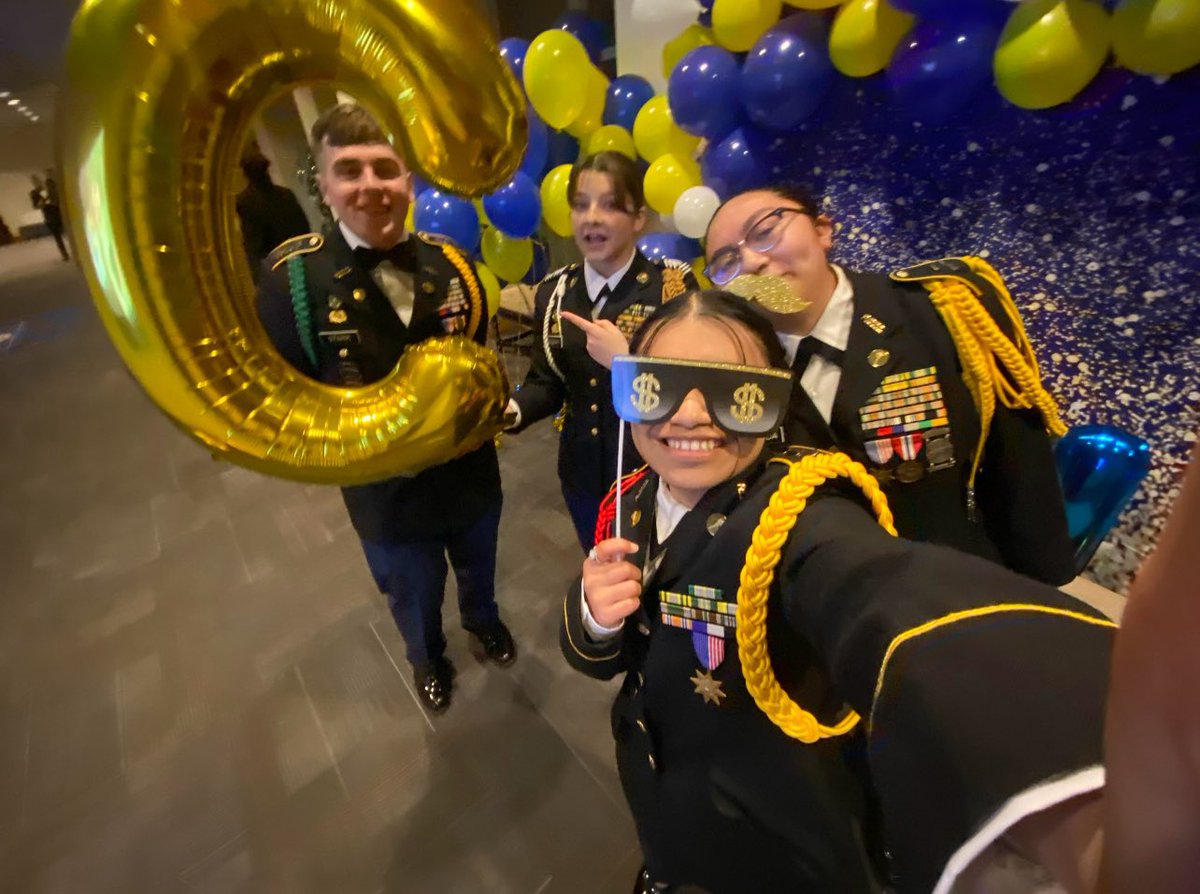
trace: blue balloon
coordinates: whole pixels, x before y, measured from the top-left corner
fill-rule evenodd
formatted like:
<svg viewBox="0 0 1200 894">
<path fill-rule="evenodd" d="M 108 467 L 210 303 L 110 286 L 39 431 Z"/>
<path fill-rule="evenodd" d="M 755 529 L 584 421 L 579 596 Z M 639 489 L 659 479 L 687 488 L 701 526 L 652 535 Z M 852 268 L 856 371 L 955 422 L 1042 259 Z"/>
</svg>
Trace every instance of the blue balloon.
<svg viewBox="0 0 1200 894">
<path fill-rule="evenodd" d="M 548 130 L 548 155 L 545 169 L 546 171 L 564 164 L 574 164 L 578 159 L 580 150 L 579 141 L 564 131 Z"/>
<path fill-rule="evenodd" d="M 499 45 L 500 54 L 518 81 L 523 86 L 523 69 L 525 57 L 530 45 L 529 41 L 522 38 L 514 37 L 502 40 Z"/>
<path fill-rule="evenodd" d="M 700 25 L 707 28 L 711 28 L 712 24 L 712 10 L 715 0 L 700 0 L 701 11 L 698 16 L 697 21 Z"/>
<path fill-rule="evenodd" d="M 828 53 L 828 30 L 825 18 L 811 13 L 797 13 L 782 20 L 759 39 L 749 53 L 741 71 L 740 88 L 742 102 L 753 123 L 770 130 L 789 131 L 806 119 L 821 103 L 835 77 L 835 72 Z"/>
<path fill-rule="evenodd" d="M 654 88 L 646 79 L 636 75 L 622 75 L 612 81 L 608 91 L 602 120 L 605 125 L 618 125 L 632 132 L 635 119 L 644 104 L 656 94 Z"/>
<path fill-rule="evenodd" d="M 541 218 L 541 201 L 539 187 L 528 175 L 518 171 L 510 181 L 482 199 L 484 209 L 490 222 L 508 236 L 520 239 L 530 238 L 538 228 Z"/>
<path fill-rule="evenodd" d="M 944 123 L 962 109 L 992 81 L 993 56 L 1000 32 L 999 24 L 989 19 L 967 19 L 956 23 L 931 21 L 921 22 L 903 38 L 885 74 L 885 80 L 897 108 L 916 120 L 932 124 Z"/>
<path fill-rule="evenodd" d="M 724 200 L 745 191 L 767 185 L 781 172 L 777 158 L 786 146 L 786 139 L 763 133 L 750 124 L 736 128 L 721 140 L 710 145 L 701 160 L 701 170 L 704 183 L 713 189 Z"/>
<path fill-rule="evenodd" d="M 1077 574 L 1083 569 L 1116 522 L 1150 468 L 1151 456 L 1149 444 L 1143 439 L 1114 426 L 1104 425 L 1088 425 L 1071 428 L 1055 447 L 1056 462 L 1065 500 L 1069 532 L 1075 546 L 1075 569 Z"/>
<path fill-rule="evenodd" d="M 468 253 L 474 254 L 478 246 L 480 237 L 480 222 L 474 204 L 470 201 L 437 189 L 428 189 L 417 199 L 414 211 L 414 224 L 418 231 L 438 234 L 444 236 Z"/>
<path fill-rule="evenodd" d="M 959 20 L 963 18 L 999 5 L 995 0 L 888 0 L 890 5 L 901 11 L 913 14 L 922 20 L 932 20 L 947 21 L 953 19 Z"/>
<path fill-rule="evenodd" d="M 675 122 L 687 132 L 713 140 L 719 139 L 736 127 L 741 118 L 739 65 L 732 52 L 716 46 L 701 46 L 686 54 L 671 73 L 668 84 L 668 101 Z"/>
<path fill-rule="evenodd" d="M 532 108 L 527 106 L 528 136 L 528 142 L 520 165 L 519 170 L 539 183 L 545 170 L 549 151 L 549 129 Z"/>
<path fill-rule="evenodd" d="M 612 34 L 607 26 L 581 12 L 568 10 L 557 18 L 551 27 L 555 29 L 564 30 L 576 37 L 587 50 L 593 64 L 598 64 L 602 61 L 605 51 L 613 46 Z"/>
<path fill-rule="evenodd" d="M 703 250 L 699 241 L 685 237 L 676 232 L 655 232 L 642 235 L 637 241 L 637 249 L 650 261 L 659 261 L 670 259 L 689 261 L 703 254 Z"/>
</svg>

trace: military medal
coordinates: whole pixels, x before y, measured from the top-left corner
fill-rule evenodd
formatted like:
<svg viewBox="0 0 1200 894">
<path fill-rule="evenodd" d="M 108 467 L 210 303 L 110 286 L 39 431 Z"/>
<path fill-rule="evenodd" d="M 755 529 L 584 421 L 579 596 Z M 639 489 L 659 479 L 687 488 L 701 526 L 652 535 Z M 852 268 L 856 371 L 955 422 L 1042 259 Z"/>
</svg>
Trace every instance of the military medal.
<svg viewBox="0 0 1200 894">
<path fill-rule="evenodd" d="M 726 516 L 719 513 L 714 513 L 709 515 L 706 521 L 706 529 L 710 536 L 715 536 L 718 531 L 726 521 Z"/>
<path fill-rule="evenodd" d="M 884 323 L 877 318 L 870 314 L 863 314 L 861 318 L 862 322 L 877 334 L 882 334 L 886 327 Z"/>
<path fill-rule="evenodd" d="M 923 465 L 919 462 L 915 460 L 906 460 L 898 465 L 894 471 L 895 479 L 903 483 L 913 483 L 924 477 L 925 471 Z"/>
<path fill-rule="evenodd" d="M 689 584 L 686 594 L 661 591 L 659 595 L 661 622 L 666 625 L 690 631 L 694 651 L 702 667 L 691 678 L 695 691 L 708 703 L 718 705 L 727 694 L 722 691 L 720 682 L 711 675 L 725 658 L 725 643 L 727 632 L 736 630 L 736 603 L 723 602 L 721 589 Z"/>
<path fill-rule="evenodd" d="M 953 447 L 950 436 L 946 434 L 938 437 L 930 438 L 926 445 L 926 457 L 929 464 L 929 472 L 938 471 L 942 469 L 952 467 L 955 463 L 953 452 Z"/>
</svg>

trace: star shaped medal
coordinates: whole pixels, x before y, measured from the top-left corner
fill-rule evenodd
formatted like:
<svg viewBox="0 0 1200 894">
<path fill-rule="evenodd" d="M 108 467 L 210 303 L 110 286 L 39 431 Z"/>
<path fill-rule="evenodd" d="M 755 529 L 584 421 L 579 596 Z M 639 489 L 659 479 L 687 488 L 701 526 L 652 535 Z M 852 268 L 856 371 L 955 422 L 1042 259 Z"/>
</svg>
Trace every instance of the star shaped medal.
<svg viewBox="0 0 1200 894">
<path fill-rule="evenodd" d="M 722 682 L 715 679 L 707 669 L 698 669 L 690 679 L 695 688 L 695 692 L 701 696 L 705 703 L 711 703 L 719 706 L 722 698 L 726 696 L 722 689 Z"/>
</svg>

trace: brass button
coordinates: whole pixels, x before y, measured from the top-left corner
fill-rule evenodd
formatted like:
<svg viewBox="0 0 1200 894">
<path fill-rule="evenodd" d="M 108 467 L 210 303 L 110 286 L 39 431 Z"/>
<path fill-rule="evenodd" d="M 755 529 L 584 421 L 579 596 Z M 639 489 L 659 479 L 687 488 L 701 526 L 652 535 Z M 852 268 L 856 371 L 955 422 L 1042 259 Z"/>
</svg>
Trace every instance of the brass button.
<svg viewBox="0 0 1200 894">
<path fill-rule="evenodd" d="M 869 354 L 867 359 L 870 366 L 874 368 L 879 368 L 885 365 L 890 358 L 890 352 L 885 349 L 874 349 Z"/>
<path fill-rule="evenodd" d="M 346 348 L 341 348 L 338 353 L 340 358 L 347 358 L 349 355 L 349 350 Z"/>
<path fill-rule="evenodd" d="M 590 407 L 591 411 L 594 413 L 598 412 L 599 408 L 597 404 L 592 404 Z"/>
<path fill-rule="evenodd" d="M 593 377 L 589 379 L 589 385 L 592 387 L 596 387 L 598 383 L 597 384 L 597 379 Z"/>
<path fill-rule="evenodd" d="M 643 733 L 647 732 L 647 727 L 641 719 L 638 719 L 635 721 L 637 726 Z"/>
<path fill-rule="evenodd" d="M 657 768 L 656 762 L 653 755 L 648 755 L 648 759 L 649 765 L 652 770 L 656 770 Z"/>
<path fill-rule="evenodd" d="M 355 288 L 352 292 L 352 296 L 355 301 L 360 302 L 364 301 L 366 296 L 365 290 L 361 288 Z"/>
<path fill-rule="evenodd" d="M 598 436 L 600 430 L 596 427 L 592 427 L 594 428 L 591 428 L 591 435 L 594 436 Z"/>
</svg>

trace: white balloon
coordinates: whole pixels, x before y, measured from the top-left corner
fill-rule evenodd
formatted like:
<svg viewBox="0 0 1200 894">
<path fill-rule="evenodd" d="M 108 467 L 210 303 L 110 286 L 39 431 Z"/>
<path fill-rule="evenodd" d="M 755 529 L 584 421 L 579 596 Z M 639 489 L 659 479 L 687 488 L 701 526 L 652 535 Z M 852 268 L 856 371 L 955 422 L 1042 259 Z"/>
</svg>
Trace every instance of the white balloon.
<svg viewBox="0 0 1200 894">
<path fill-rule="evenodd" d="M 701 185 L 689 188 L 680 195 L 673 209 L 674 222 L 678 232 L 689 238 L 699 239 L 705 235 L 708 225 L 720 204 L 720 199 L 717 193 L 708 186 Z"/>
<path fill-rule="evenodd" d="M 634 21 L 640 24 L 660 25 L 664 23 L 674 21 L 681 17 L 695 19 L 702 10 L 697 0 L 633 0 L 631 11 L 631 16 Z"/>
</svg>

